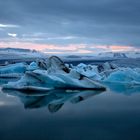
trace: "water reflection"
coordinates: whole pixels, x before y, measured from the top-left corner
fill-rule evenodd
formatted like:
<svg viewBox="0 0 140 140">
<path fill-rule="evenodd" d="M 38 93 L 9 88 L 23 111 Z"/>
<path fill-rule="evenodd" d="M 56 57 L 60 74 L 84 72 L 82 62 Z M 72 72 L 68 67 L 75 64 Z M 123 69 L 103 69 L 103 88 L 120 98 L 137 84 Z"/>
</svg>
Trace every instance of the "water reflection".
<svg viewBox="0 0 140 140">
<path fill-rule="evenodd" d="M 11 90 L 3 90 L 3 93 L 7 93 L 6 94 L 18 97 L 23 104 L 24 104 L 24 108 L 27 109 L 39 108 L 46 107 L 48 108 L 49 112 L 53 113 L 56 112 L 61 109 L 64 104 L 68 101 L 72 103 L 73 104 L 75 104 L 85 100 L 93 96 L 103 93 L 103 91 L 83 90 L 84 91 L 76 90 L 52 90 L 44 93 L 35 93 L 23 92 Z"/>
<path fill-rule="evenodd" d="M 118 84 L 112 83 L 107 83 L 106 86 L 112 91 L 118 94 L 128 95 L 129 96 L 136 93 L 140 93 L 140 85 L 136 85 L 135 83 L 135 85 L 131 84 L 126 84 L 116 83 Z"/>
</svg>

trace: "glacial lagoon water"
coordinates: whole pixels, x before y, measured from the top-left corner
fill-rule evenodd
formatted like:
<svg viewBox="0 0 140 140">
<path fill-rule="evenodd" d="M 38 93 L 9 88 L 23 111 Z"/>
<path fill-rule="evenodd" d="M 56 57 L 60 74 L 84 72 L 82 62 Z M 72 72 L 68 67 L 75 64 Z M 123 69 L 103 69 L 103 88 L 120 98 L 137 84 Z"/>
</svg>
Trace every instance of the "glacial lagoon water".
<svg viewBox="0 0 140 140">
<path fill-rule="evenodd" d="M 139 140 L 140 138 L 140 87 L 129 87 L 121 85 L 110 85 L 111 89 L 102 92 L 98 91 L 69 91 L 57 90 L 49 92 L 43 93 L 31 92 L 33 93 L 24 93 L 16 91 L 4 91 L 0 90 L 0 140 L 23 140 L 27 139 L 40 140 Z M 0 83 L 2 84 L 8 82 L 1 79 Z"/>
</svg>

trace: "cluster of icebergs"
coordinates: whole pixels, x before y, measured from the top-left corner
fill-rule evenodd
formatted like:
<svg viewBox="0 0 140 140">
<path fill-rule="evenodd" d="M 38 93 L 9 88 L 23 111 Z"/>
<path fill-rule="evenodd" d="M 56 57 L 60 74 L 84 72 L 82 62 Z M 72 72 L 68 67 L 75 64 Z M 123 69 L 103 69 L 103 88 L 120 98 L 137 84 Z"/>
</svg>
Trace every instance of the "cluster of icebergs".
<svg viewBox="0 0 140 140">
<path fill-rule="evenodd" d="M 107 85 L 111 84 L 110 83 L 130 85 L 140 85 L 140 68 L 137 68 L 133 69 L 129 68 L 119 67 L 111 63 L 107 62 L 103 64 L 97 65 L 86 65 L 82 63 L 76 66 L 74 66 L 71 64 L 65 64 L 62 60 L 55 56 L 52 56 L 46 60 L 42 59 L 35 62 L 33 62 L 29 65 L 28 65 L 24 63 L 20 63 L 8 65 L 9 66 L 0 67 L 0 77 L 5 78 L 16 77 L 20 78 L 15 82 L 8 82 L 8 84 L 3 85 L 4 90 L 5 89 L 26 90 L 44 91 L 48 91 L 56 89 L 88 89 L 101 90 L 105 90 Z"/>
<path fill-rule="evenodd" d="M 102 82 L 103 83 L 114 83 L 118 84 L 116 83 L 129 84 L 140 84 L 140 68 L 132 68 L 126 67 L 128 68 L 123 67 L 119 67 L 114 64 L 107 62 L 106 63 L 96 66 L 95 65 L 91 65 L 79 64 L 78 66 L 74 67 L 73 68 L 80 73 L 86 76 L 91 79 Z"/>
</svg>

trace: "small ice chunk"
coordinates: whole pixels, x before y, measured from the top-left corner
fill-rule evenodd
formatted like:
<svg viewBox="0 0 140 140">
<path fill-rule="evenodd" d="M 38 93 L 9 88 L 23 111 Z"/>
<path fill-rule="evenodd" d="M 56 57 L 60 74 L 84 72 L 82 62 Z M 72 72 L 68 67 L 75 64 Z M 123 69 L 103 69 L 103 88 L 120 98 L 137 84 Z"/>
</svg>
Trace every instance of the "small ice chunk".
<svg viewBox="0 0 140 140">
<path fill-rule="evenodd" d="M 31 62 L 29 66 L 28 65 L 27 70 L 31 71 L 35 70 L 39 68 L 36 62 Z"/>
</svg>

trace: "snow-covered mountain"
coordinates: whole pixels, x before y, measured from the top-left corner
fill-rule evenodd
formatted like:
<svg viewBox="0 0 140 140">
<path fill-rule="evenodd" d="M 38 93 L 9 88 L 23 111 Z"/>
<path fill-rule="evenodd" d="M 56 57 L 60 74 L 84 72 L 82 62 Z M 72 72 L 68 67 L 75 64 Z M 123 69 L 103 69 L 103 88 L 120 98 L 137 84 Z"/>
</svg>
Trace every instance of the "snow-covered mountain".
<svg viewBox="0 0 140 140">
<path fill-rule="evenodd" d="M 25 58 L 40 57 L 44 56 L 46 55 L 38 51 L 29 49 L 17 48 L 0 48 L 0 59 L 3 59 L 5 55 L 8 56 L 4 58 L 6 58 L 8 59 L 10 57 L 11 59 L 11 56 L 14 58 L 19 56 L 21 58 Z"/>
<path fill-rule="evenodd" d="M 83 61 L 87 60 L 85 61 L 92 60 L 114 60 L 127 59 L 132 58 L 132 59 L 136 58 L 140 58 L 140 52 L 104 52 L 97 54 L 81 55 L 69 55 L 65 56 L 65 54 L 63 57 L 63 55 L 59 57 L 63 59 L 63 60 L 70 61 L 79 61 L 77 60 L 81 61 L 83 60 Z"/>
<path fill-rule="evenodd" d="M 24 62 L 36 60 L 38 58 L 46 58 L 46 55 L 38 51 L 34 50 L 27 49 L 15 48 L 0 48 L 0 65 L 3 65 L 9 63 L 7 64 L 19 62 Z"/>
<path fill-rule="evenodd" d="M 98 56 L 101 57 L 105 57 L 118 58 L 127 58 L 127 55 L 125 53 L 119 52 L 108 52 L 104 53 L 99 53 Z"/>
<path fill-rule="evenodd" d="M 126 54 L 128 58 L 140 58 L 140 52 L 127 52 Z"/>
<path fill-rule="evenodd" d="M 119 59 L 128 58 L 140 58 L 140 52 L 106 52 L 104 53 L 100 53 L 99 52 L 98 57 L 109 58 Z"/>
<path fill-rule="evenodd" d="M 0 53 L 1 51 L 10 52 L 34 52 L 32 51 L 37 52 L 34 50 L 27 49 L 19 48 L 12 48 L 8 47 L 10 48 L 0 48 Z"/>
</svg>

